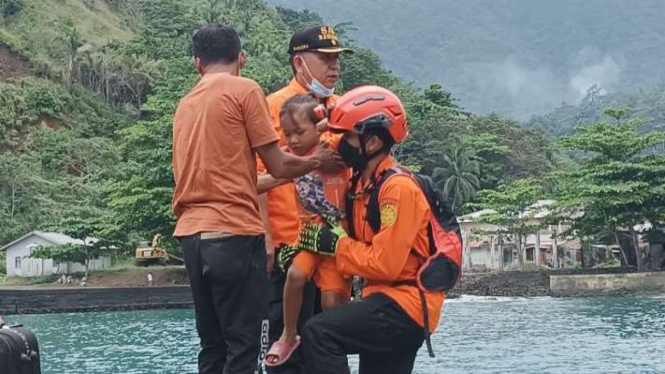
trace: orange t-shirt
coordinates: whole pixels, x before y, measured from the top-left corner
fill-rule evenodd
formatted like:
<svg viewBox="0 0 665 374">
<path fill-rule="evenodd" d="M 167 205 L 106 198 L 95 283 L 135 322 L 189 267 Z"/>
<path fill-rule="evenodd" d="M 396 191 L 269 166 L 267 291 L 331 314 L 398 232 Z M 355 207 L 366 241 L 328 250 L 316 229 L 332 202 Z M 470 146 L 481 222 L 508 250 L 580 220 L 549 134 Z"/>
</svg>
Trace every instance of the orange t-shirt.
<svg viewBox="0 0 665 374">
<path fill-rule="evenodd" d="M 419 186 L 409 177 L 397 175 L 386 181 L 381 188 L 378 199 L 381 217 L 381 229 L 375 235 L 365 218 L 367 205 L 370 197 L 369 193 L 359 193 L 369 186 L 369 182 L 359 183 L 356 190 L 358 194 L 354 202 L 353 215 L 357 241 L 347 237 L 339 240 L 336 255 L 337 270 L 346 275 L 357 275 L 367 279 L 368 283 L 363 292 L 365 296 L 375 293 L 383 293 L 395 301 L 416 322 L 424 326 L 420 297 L 417 287 L 406 285 L 394 286 L 394 282 L 415 280 L 423 258 L 429 257 L 429 241 L 427 231 L 429 221 L 430 207 Z M 430 319 L 429 331 L 434 331 L 438 324 L 445 295 L 444 292 L 427 292 L 427 302 Z M 392 157 L 388 157 L 379 164 L 375 174 L 377 177 L 385 170 L 398 164 Z"/>
<path fill-rule="evenodd" d="M 175 114 L 173 130 L 173 170 L 176 184 L 173 199 L 173 210 L 178 219 L 174 236 L 186 236 L 201 232 L 223 232 L 235 235 L 259 235 L 265 232 L 258 209 L 256 159 L 255 148 L 280 140 L 272 126 L 266 101 L 263 92 L 257 83 L 251 80 L 226 74 L 208 74 L 182 99 Z"/>
<path fill-rule="evenodd" d="M 268 213 L 269 231 L 274 244 L 278 246 L 281 244 L 292 245 L 296 244 L 298 240 L 300 227 L 298 211 L 298 205 L 295 187 L 293 183 L 288 183 L 271 189 L 268 193 Z M 285 146 L 286 144 L 281 127 L 280 116 L 280 112 L 284 103 L 290 98 L 299 94 L 306 94 L 308 91 L 293 78 L 288 85 L 272 94 L 267 97 L 270 116 L 275 131 L 280 137 L 279 142 L 280 146 Z M 265 168 L 259 159 L 259 171 L 264 172 Z M 337 96 L 333 96 L 329 101 L 334 101 Z"/>
</svg>

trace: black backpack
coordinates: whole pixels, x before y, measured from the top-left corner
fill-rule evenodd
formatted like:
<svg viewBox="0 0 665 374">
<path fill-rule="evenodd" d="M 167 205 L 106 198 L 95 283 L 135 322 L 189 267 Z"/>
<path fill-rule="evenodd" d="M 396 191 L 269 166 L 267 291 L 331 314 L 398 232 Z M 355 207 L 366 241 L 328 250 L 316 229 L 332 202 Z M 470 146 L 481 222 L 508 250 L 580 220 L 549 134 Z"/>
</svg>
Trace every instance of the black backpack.
<svg viewBox="0 0 665 374">
<path fill-rule="evenodd" d="M 412 281 L 395 282 L 395 286 L 404 285 L 416 286 L 419 291 L 423 313 L 425 335 L 429 356 L 434 357 L 430 339 L 429 326 L 429 315 L 426 305 L 425 291 L 448 291 L 453 288 L 461 276 L 462 260 L 462 238 L 459 224 L 457 218 L 440 190 L 436 188 L 431 178 L 425 175 L 414 173 L 400 167 L 394 167 L 384 171 L 371 185 L 366 219 L 373 232 L 378 233 L 381 227 L 381 216 L 378 198 L 382 185 L 391 178 L 398 176 L 410 177 L 420 188 L 427 200 L 431 210 L 428 234 L 430 252 L 428 257 L 422 258 L 421 265 L 416 278 Z M 350 237 L 356 238 L 353 214 L 353 194 L 360 179 L 355 175 L 346 202 L 346 212 Z"/>
<path fill-rule="evenodd" d="M 20 325 L 12 326 L 4 325 L 0 325 L 0 373 L 5 374 L 41 374 L 40 355 L 37 340 L 34 334 L 29 330 Z"/>
</svg>

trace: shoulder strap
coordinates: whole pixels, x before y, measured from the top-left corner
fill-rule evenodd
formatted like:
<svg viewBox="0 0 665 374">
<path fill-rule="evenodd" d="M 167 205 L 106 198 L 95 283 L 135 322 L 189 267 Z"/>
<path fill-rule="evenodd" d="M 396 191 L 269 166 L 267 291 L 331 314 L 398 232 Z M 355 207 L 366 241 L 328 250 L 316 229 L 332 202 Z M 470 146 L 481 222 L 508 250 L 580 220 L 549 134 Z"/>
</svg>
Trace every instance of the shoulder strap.
<svg viewBox="0 0 665 374">
<path fill-rule="evenodd" d="M 398 167 L 393 167 L 388 169 L 387 169 L 380 175 L 370 193 L 370 197 L 366 211 L 367 216 L 366 218 L 372 230 L 375 234 L 379 232 L 381 227 L 381 222 L 379 200 L 379 195 L 382 187 L 387 180 L 396 175 L 410 175 L 406 171 Z"/>
<path fill-rule="evenodd" d="M 345 210 L 347 222 L 348 234 L 352 239 L 357 239 L 356 234 L 354 216 L 354 209 L 355 193 L 358 183 L 360 179 L 360 173 L 354 173 L 351 179 L 350 187 L 347 192 L 345 198 Z"/>
</svg>

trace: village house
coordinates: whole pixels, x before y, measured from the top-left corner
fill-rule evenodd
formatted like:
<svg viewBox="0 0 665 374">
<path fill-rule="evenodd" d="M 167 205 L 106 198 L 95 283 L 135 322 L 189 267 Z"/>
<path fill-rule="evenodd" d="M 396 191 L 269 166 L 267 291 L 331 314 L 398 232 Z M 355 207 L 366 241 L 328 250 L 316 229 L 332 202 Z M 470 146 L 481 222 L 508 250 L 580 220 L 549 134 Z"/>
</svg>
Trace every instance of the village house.
<svg viewBox="0 0 665 374">
<path fill-rule="evenodd" d="M 494 211 L 486 209 L 463 216 L 459 218 L 464 244 L 464 254 L 463 269 L 469 271 L 499 271 L 517 268 L 518 261 L 518 251 L 512 238 L 497 235 L 498 226 L 481 221 L 481 217 L 495 213 Z M 556 236 L 569 228 L 565 225 L 546 225 L 535 234 L 527 236 L 523 257 L 525 270 L 534 270 L 542 266 L 553 268 L 568 267 L 580 263 L 582 259 L 581 240 L 573 237 L 562 239 Z M 530 215 L 530 224 L 536 224 L 550 213 L 545 208 L 553 202 L 547 200 L 543 200 L 534 205 L 534 210 L 524 213 Z"/>
<path fill-rule="evenodd" d="M 526 237 L 523 255 L 524 270 L 534 270 L 543 266 L 554 269 L 579 266 L 592 267 L 606 264 L 611 257 L 622 261 L 624 266 L 636 266 L 636 255 L 632 241 L 626 234 L 625 230 L 619 232 L 621 247 L 616 244 L 606 245 L 592 242 L 583 253 L 581 238 L 560 236 L 571 228 L 567 225 L 560 223 L 555 225 L 543 225 L 539 231 Z M 459 217 L 464 246 L 463 259 L 463 271 L 498 271 L 518 269 L 518 252 L 513 238 L 506 235 L 498 235 L 500 227 L 486 222 L 481 217 L 496 213 L 492 210 L 486 209 Z M 661 229 L 654 229 L 649 222 L 634 227 L 639 234 L 638 245 L 643 256 L 646 269 L 665 269 L 665 235 Z M 548 200 L 542 200 L 533 205 L 529 210 L 522 213 L 527 225 L 539 226 L 550 213 L 547 207 L 555 202 Z"/>
<path fill-rule="evenodd" d="M 43 259 L 31 258 L 30 255 L 33 249 L 42 246 L 47 246 L 71 244 L 88 245 L 97 241 L 93 238 L 90 238 L 85 241 L 72 238 L 66 235 L 51 232 L 33 231 L 0 248 L 0 251 L 6 251 L 6 275 L 9 277 L 13 276 L 26 277 L 46 276 L 56 274 L 68 274 L 85 271 L 85 265 L 80 263 L 75 263 L 71 262 L 61 263 L 56 262 L 51 259 Z M 95 270 L 107 268 L 111 266 L 111 258 L 107 256 L 90 260 L 89 267 L 90 270 Z"/>
</svg>

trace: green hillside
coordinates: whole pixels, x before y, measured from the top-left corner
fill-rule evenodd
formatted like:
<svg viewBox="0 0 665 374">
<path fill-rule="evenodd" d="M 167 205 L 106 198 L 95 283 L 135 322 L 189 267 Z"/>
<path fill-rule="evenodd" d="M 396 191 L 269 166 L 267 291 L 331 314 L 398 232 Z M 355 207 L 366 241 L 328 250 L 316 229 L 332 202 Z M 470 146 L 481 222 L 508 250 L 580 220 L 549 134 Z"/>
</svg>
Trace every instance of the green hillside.
<svg viewBox="0 0 665 374">
<path fill-rule="evenodd" d="M 188 55 L 190 32 L 204 23 L 217 20 L 236 26 L 251 59 L 243 74 L 258 81 L 268 94 L 286 83 L 291 75 L 285 52 L 290 34 L 298 27 L 320 20 L 317 14 L 272 8 L 259 0 L 206 0 L 186 2 L 175 0 L 0 0 L 1 38 L 0 60 L 14 67 L 0 74 L 0 245 L 32 229 L 58 230 L 78 238 L 95 236 L 119 248 L 130 248 L 132 240 L 145 240 L 158 231 L 170 237 L 174 222 L 170 207 L 173 184 L 170 161 L 172 116 L 178 101 L 197 80 Z M 521 128 L 518 123 L 495 117 L 476 116 L 458 109 L 454 97 L 437 85 L 418 90 L 384 68 L 380 58 L 370 50 L 356 47 L 358 53 L 345 59 L 341 87 L 347 90 L 361 84 L 375 83 L 390 87 L 401 95 L 410 115 L 411 137 L 396 153 L 403 162 L 428 174 L 448 162 L 467 163 L 479 176 L 477 188 L 494 188 L 504 182 L 550 170 L 554 164 L 543 133 Z M 473 197 L 473 191 L 452 190 L 462 203 Z"/>
<path fill-rule="evenodd" d="M 665 80 L 665 50 L 661 47 L 665 36 L 665 24 L 661 21 L 665 10 L 665 2 L 657 0 L 630 1 L 618 0 L 568 0 L 546 1 L 518 0 L 397 0 L 393 1 L 367 0 L 308 1 L 304 0 L 268 0 L 270 4 L 299 9 L 309 9 L 322 15 L 326 21 L 335 23 L 351 21 L 358 30 L 350 34 L 359 44 L 370 48 L 378 54 L 388 67 L 404 78 L 424 86 L 436 81 L 460 99 L 462 106 L 476 113 L 496 112 L 502 115 L 524 120 L 532 115 L 549 112 L 564 102 L 575 104 L 581 101 L 590 85 L 598 84 L 607 92 L 632 92 L 642 89 L 649 89 Z"/>
<path fill-rule="evenodd" d="M 132 34 L 127 27 L 123 27 L 119 17 L 102 1 L 79 1 L 1 0 L 0 5 L 2 20 L 0 27 L 0 58 L 5 66 L 14 67 L 0 74 L 0 204 L 0 242 L 4 243 L 34 229 L 54 228 L 66 222 L 76 226 L 75 221 L 96 211 L 104 199 L 103 186 L 109 179 L 120 175 L 120 159 L 115 132 L 129 121 L 129 114 L 117 106 L 123 104 L 109 91 L 107 95 L 93 89 L 83 77 L 93 75 L 84 62 L 94 52 L 101 50 L 111 40 L 129 40 Z M 82 213 L 74 219 L 77 211 Z"/>
<path fill-rule="evenodd" d="M 100 47 L 112 40 L 126 41 L 131 38 L 132 32 L 116 13 L 112 11 L 107 3 L 101 0 L 0 0 L 0 16 L 2 20 L 0 24 L 0 40 L 27 55 L 34 61 L 46 63 L 59 63 L 67 52 L 64 46 L 57 42 L 63 27 L 70 25 L 76 28 L 80 34 L 91 47 Z"/>
</svg>

